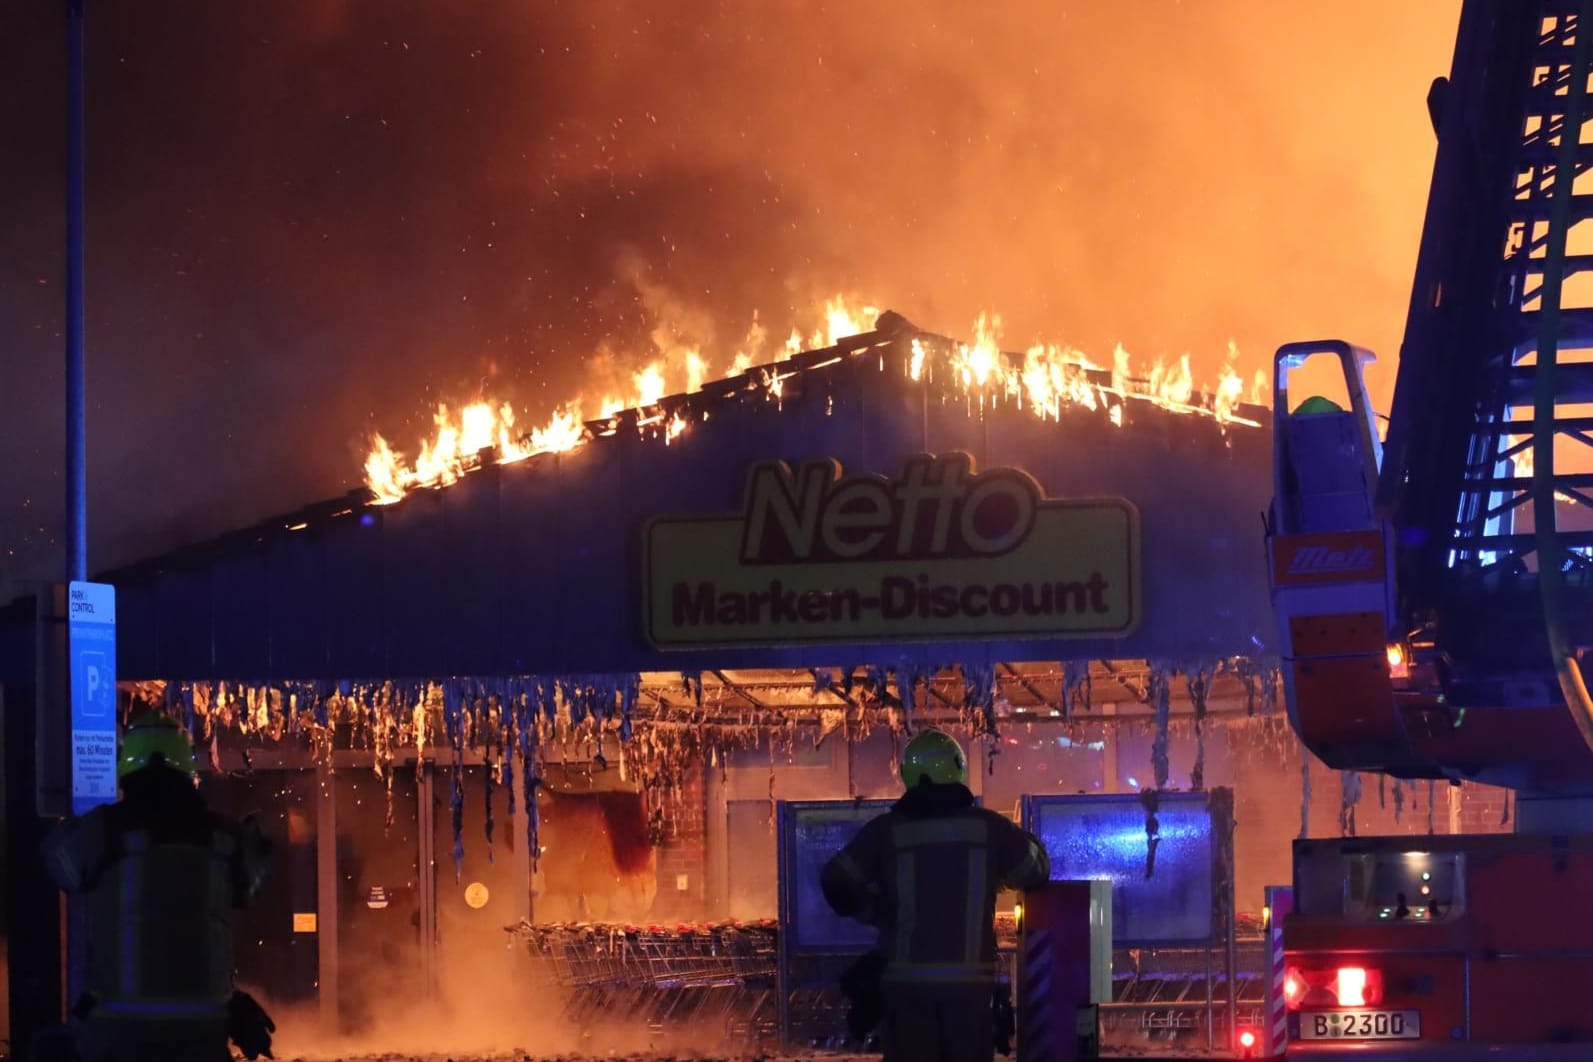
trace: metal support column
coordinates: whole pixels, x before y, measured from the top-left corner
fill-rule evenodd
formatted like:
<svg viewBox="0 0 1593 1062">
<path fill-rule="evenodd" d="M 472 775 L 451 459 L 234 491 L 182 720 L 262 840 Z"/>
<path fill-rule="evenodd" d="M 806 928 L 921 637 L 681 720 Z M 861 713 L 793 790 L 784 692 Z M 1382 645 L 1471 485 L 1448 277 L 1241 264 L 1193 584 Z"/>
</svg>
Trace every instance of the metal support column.
<svg viewBox="0 0 1593 1062">
<path fill-rule="evenodd" d="M 1231 791 L 1224 797 L 1222 829 L 1228 838 L 1225 845 L 1227 852 L 1226 864 L 1220 885 L 1223 893 L 1222 904 L 1224 912 L 1223 927 L 1225 942 L 1226 1008 L 1227 1032 L 1226 1049 L 1232 1052 L 1238 1051 L 1238 996 L 1236 860 L 1234 856 L 1233 835 L 1235 826 Z"/>
<path fill-rule="evenodd" d="M 1213 963 L 1211 947 L 1207 946 L 1203 951 L 1204 959 L 1205 1017 L 1206 1049 L 1208 1053 L 1214 1050 L 1215 1042 L 1215 995 L 1213 981 Z"/>
<path fill-rule="evenodd" d="M 510 914 L 515 921 L 531 919 L 533 914 L 532 887 L 533 853 L 529 850 L 528 827 L 533 808 L 529 805 L 522 771 L 515 765 L 510 770 L 515 811 L 510 817 L 510 824 L 514 886 Z"/>
<path fill-rule="evenodd" d="M 730 857 L 728 839 L 728 802 L 723 772 L 706 764 L 704 784 L 706 807 L 705 831 L 707 887 L 707 904 L 709 909 L 724 912 L 728 911 L 730 899 Z"/>
<path fill-rule="evenodd" d="M 330 764 L 317 765 L 316 818 L 317 856 L 317 941 L 319 1013 L 323 1031 L 336 1034 L 339 1026 L 338 883 L 338 845 L 335 774 Z"/>
<path fill-rule="evenodd" d="M 417 863 L 420 915 L 420 938 L 422 979 L 427 995 L 434 994 L 437 984 L 437 930 L 435 836 L 432 763 L 421 759 L 416 765 L 417 797 L 417 834 L 418 842 Z"/>
<path fill-rule="evenodd" d="M 1239 985 L 1237 955 L 1236 891 L 1231 877 L 1228 886 L 1225 968 L 1227 987 L 1227 1038 L 1229 1050 L 1238 1051 L 1238 1003 Z"/>
<path fill-rule="evenodd" d="M 978 735 L 969 742 L 968 759 L 970 766 L 968 788 L 975 797 L 982 801 L 985 794 L 985 778 L 989 761 L 987 747 L 987 739 L 985 735 Z"/>
<path fill-rule="evenodd" d="M 1120 792 L 1119 771 L 1119 749 L 1118 738 L 1119 724 L 1111 722 L 1103 727 L 1103 793 L 1114 794 Z M 1102 717 L 1117 717 L 1117 703 L 1109 702 L 1102 706 Z"/>
</svg>

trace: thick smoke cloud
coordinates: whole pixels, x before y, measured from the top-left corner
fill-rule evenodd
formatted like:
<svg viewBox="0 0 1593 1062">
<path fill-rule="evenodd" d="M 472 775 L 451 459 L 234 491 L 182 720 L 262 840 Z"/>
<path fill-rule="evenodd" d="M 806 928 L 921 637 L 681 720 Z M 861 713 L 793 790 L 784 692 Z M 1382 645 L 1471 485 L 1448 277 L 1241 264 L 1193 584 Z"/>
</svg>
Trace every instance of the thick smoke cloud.
<svg viewBox="0 0 1593 1062">
<path fill-rule="evenodd" d="M 536 419 L 578 390 L 599 351 L 622 373 L 628 352 L 653 351 L 661 312 L 675 338 L 711 343 L 724 364 L 756 310 L 778 337 L 823 295 L 853 289 L 944 333 L 964 334 L 980 310 L 1002 312 L 1009 347 L 1048 337 L 1106 356 L 1119 340 L 1141 359 L 1192 353 L 1198 382 L 1212 378 L 1233 339 L 1251 369 L 1286 339 L 1342 333 L 1385 352 L 1376 383 L 1386 405 L 1433 152 L 1422 99 L 1431 76 L 1447 72 L 1458 0 L 1286 5 L 1253 0 L 969 4 L 954 0 L 489 3 L 429 0 L 247 2 L 92 0 L 90 32 L 90 478 L 94 567 L 146 554 L 356 486 L 365 438 L 375 429 L 411 447 L 438 401 L 504 396 Z M 8 419 L 0 454 L 0 599 L 17 579 L 55 575 L 60 534 L 62 4 L 29 0 L 6 9 L 0 40 L 12 88 L 0 100 L 6 215 L 0 231 L 0 377 Z"/>
</svg>

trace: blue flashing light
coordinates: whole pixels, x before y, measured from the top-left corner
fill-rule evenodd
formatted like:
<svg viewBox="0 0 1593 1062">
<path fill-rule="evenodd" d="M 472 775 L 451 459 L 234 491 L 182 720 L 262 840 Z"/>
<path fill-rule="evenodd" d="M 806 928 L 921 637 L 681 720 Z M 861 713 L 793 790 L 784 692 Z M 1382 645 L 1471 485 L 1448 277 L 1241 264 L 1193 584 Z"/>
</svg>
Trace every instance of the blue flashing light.
<svg viewBox="0 0 1593 1062">
<path fill-rule="evenodd" d="M 1089 834 L 1090 841 L 1100 850 L 1113 853 L 1120 857 L 1126 857 L 1131 863 L 1143 857 L 1147 841 L 1147 835 L 1143 824 L 1136 824 L 1130 827 L 1106 829 Z M 1196 839 L 1203 833 L 1196 825 L 1164 825 L 1158 831 L 1158 839 L 1169 845 Z"/>
<path fill-rule="evenodd" d="M 1156 874 L 1146 879 L 1149 844 L 1147 816 L 1137 796 L 1124 794 L 1109 804 L 1075 803 L 1062 796 L 1033 806 L 1031 826 L 1050 855 L 1053 879 L 1104 880 L 1112 883 L 1114 934 L 1126 934 L 1125 939 L 1194 939 L 1210 929 L 1212 901 L 1211 863 L 1213 848 L 1210 814 L 1204 807 L 1164 806 L 1158 812 Z"/>
</svg>

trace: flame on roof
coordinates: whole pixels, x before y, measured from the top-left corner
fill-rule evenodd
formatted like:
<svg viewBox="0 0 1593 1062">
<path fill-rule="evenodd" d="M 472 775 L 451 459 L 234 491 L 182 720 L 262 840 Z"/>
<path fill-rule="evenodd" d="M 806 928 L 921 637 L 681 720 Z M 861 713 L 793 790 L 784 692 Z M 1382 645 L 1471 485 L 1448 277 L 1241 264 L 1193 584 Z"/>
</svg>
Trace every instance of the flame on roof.
<svg viewBox="0 0 1593 1062">
<path fill-rule="evenodd" d="M 895 348 L 906 379 L 921 384 L 933 383 L 966 396 L 970 411 L 981 413 L 998 405 L 1014 405 L 1042 418 L 1059 419 L 1068 409 L 1105 410 L 1112 425 L 1122 426 L 1126 407 L 1142 403 L 1179 414 L 1212 418 L 1222 425 L 1260 426 L 1255 417 L 1266 404 L 1265 376 L 1257 371 L 1248 392 L 1237 368 L 1238 352 L 1230 342 L 1226 364 L 1216 384 L 1197 391 L 1187 353 L 1171 364 L 1158 361 L 1144 374 L 1134 375 L 1128 353 L 1119 344 L 1108 367 L 1094 363 L 1077 348 L 1040 343 L 1020 353 L 1001 349 L 1001 317 L 982 314 L 974 325 L 972 343 L 921 331 L 898 314 L 835 297 L 823 305 L 824 329 L 806 337 L 794 329 L 772 361 L 754 362 L 767 349 L 766 334 L 756 322 L 725 375 L 713 383 L 701 352 L 683 347 L 671 351 L 686 390 L 667 396 L 666 359 L 654 360 L 633 376 L 633 392 L 627 396 L 604 395 L 596 419 L 585 419 L 581 397 L 558 406 L 543 425 L 522 431 L 510 402 L 482 400 L 456 410 L 441 404 L 434 415 L 435 430 L 410 461 L 379 434 L 372 437 L 365 461 L 365 483 L 377 504 L 395 503 L 413 489 L 447 486 L 481 463 L 485 454 L 502 465 L 540 454 L 569 452 L 630 425 L 669 444 L 709 413 L 687 408 L 689 398 L 709 388 L 719 395 L 761 390 L 778 403 L 789 378 L 877 351 L 885 368 L 884 348 Z"/>
</svg>

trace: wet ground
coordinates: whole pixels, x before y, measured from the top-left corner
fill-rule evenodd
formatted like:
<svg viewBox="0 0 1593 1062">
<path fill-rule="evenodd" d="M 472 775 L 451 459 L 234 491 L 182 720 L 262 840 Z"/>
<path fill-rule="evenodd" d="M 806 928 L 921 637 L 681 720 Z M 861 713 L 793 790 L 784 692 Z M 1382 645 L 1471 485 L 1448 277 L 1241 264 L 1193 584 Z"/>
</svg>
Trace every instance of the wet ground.
<svg viewBox="0 0 1593 1062">
<path fill-rule="evenodd" d="M 657 1052 L 598 1054 L 542 1054 L 522 1052 L 487 1055 L 461 1055 L 457 1057 L 434 1054 L 389 1054 L 350 1056 L 334 1059 L 323 1056 L 279 1056 L 278 1062 L 880 1062 L 880 1055 L 853 1055 L 828 1053 L 738 1054 L 695 1054 L 663 1051 Z M 1170 1058 L 1191 1058 L 1199 1055 L 1154 1053 L 1142 1056 L 1102 1054 L 1115 1062 L 1165 1062 Z"/>
<path fill-rule="evenodd" d="M 456 1058 L 440 1055 L 383 1054 L 341 1058 L 335 1062 L 879 1062 L 879 1056 L 866 1056 L 823 1054 L 761 1054 L 743 1055 L 664 1053 L 591 1054 L 583 1055 L 549 1055 L 526 1053 L 501 1054 L 488 1056 L 461 1056 Z M 279 1057 L 279 1062 L 334 1062 L 322 1056 Z"/>
</svg>

